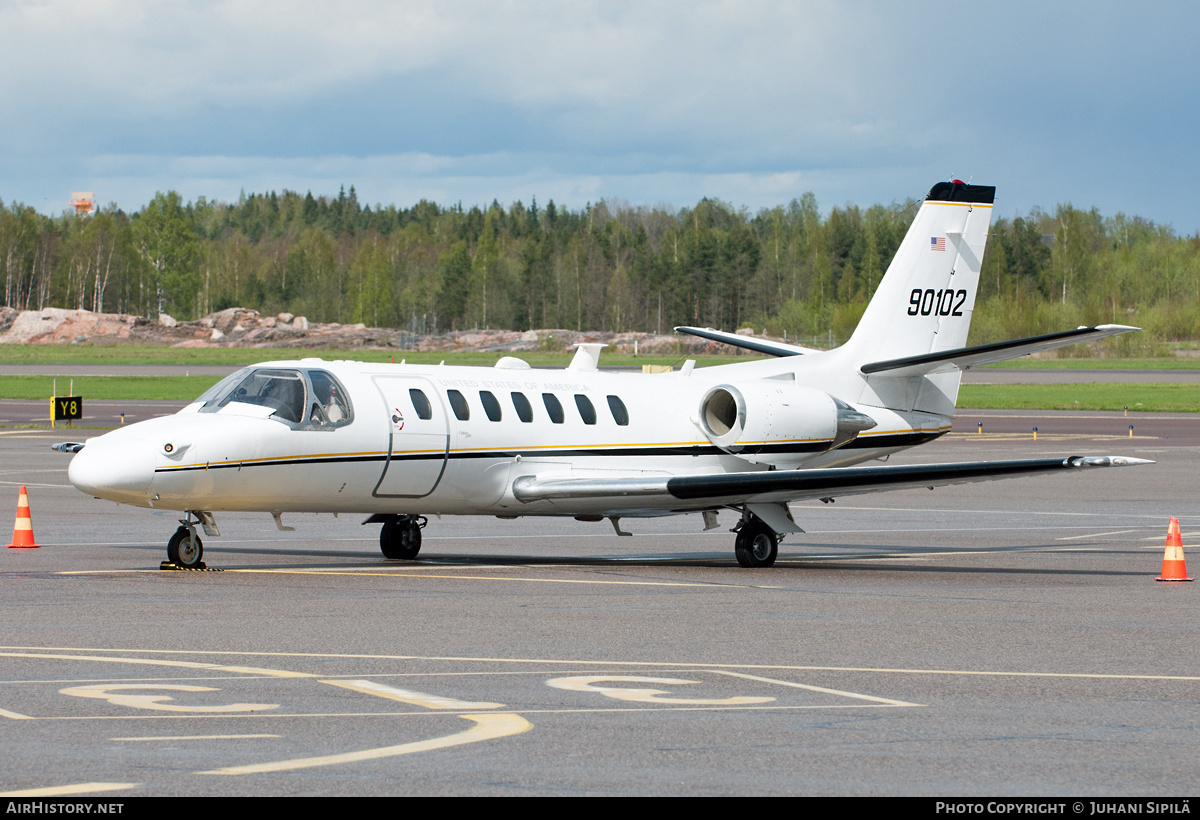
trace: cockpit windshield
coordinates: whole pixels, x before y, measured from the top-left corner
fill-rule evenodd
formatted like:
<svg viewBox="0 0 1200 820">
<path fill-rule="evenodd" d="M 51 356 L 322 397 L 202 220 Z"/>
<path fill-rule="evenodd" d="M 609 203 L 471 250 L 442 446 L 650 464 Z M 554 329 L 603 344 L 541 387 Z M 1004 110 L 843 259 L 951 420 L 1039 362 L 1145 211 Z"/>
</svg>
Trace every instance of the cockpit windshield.
<svg viewBox="0 0 1200 820">
<path fill-rule="evenodd" d="M 262 416 L 296 428 L 315 429 L 330 429 L 348 424 L 352 419 L 352 409 L 344 387 L 329 373 L 322 370 L 248 367 L 241 370 L 224 379 L 197 399 L 199 413 L 235 412 L 238 405 L 266 408 Z"/>
</svg>

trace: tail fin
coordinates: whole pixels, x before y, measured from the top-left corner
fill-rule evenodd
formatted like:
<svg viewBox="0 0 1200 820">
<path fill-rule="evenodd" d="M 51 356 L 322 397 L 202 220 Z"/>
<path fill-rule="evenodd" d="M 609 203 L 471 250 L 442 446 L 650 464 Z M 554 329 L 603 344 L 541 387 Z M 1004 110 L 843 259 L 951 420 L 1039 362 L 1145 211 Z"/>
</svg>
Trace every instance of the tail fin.
<svg viewBox="0 0 1200 820">
<path fill-rule="evenodd" d="M 992 210 L 995 187 L 977 186 L 955 181 L 935 184 L 926 198 L 855 331 L 845 348 L 859 364 L 965 347 Z"/>
<path fill-rule="evenodd" d="M 873 362 L 922 355 L 966 346 L 994 199 L 995 187 L 970 185 L 957 180 L 933 185 L 850 340 L 839 351 L 840 364 L 856 369 Z M 870 375 L 860 400 L 870 405 L 952 414 L 960 375 L 959 371 L 929 376 Z"/>
</svg>

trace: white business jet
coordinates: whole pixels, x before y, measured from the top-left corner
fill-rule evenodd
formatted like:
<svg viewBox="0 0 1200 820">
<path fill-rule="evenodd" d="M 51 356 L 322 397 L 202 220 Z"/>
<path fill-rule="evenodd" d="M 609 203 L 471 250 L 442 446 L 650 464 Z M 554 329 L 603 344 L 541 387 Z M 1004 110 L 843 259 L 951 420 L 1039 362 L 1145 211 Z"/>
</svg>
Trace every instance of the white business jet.
<svg viewBox="0 0 1200 820">
<path fill-rule="evenodd" d="M 620 518 L 702 513 L 706 530 L 715 527 L 719 510 L 736 513 L 734 554 L 741 567 L 766 567 L 775 563 L 780 536 L 799 532 L 787 502 L 904 488 L 937 486 L 1048 472 L 1149 463 L 1132 457 L 1076 457 L 994 462 L 852 467 L 940 437 L 950 430 L 962 369 L 1137 329 L 1108 325 L 965 348 L 996 189 L 953 181 L 932 187 L 853 336 L 839 349 L 818 351 L 707 329 L 677 329 L 773 356 L 766 359 L 695 369 L 689 360 L 677 372 L 650 375 L 599 371 L 600 344 L 581 344 L 566 370 L 535 370 L 519 358 L 503 357 L 493 368 L 386 364 L 305 359 L 251 365 L 224 379 L 179 413 L 134 424 L 65 448 L 75 452 L 68 478 L 81 492 L 115 502 L 185 513 L 168 545 L 168 561 L 183 567 L 203 566 L 199 528 L 218 536 L 216 512 L 268 511 L 282 530 L 284 512 L 367 513 L 366 523 L 381 523 L 381 550 L 388 559 L 415 559 L 427 515 L 570 516 L 582 521 L 609 520 L 621 536 Z"/>
</svg>

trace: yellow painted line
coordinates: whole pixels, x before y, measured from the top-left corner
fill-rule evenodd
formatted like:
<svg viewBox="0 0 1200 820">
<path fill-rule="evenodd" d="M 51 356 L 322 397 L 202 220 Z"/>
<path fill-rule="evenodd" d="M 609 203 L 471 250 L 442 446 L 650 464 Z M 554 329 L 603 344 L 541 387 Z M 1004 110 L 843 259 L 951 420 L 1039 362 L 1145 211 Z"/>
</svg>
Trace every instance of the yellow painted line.
<svg viewBox="0 0 1200 820">
<path fill-rule="evenodd" d="M 359 692 L 431 709 L 450 710 L 495 709 L 502 708 L 505 704 L 490 702 L 470 702 L 393 687 L 367 680 L 323 680 L 319 682 Z"/>
<path fill-rule="evenodd" d="M 472 728 L 447 736 L 397 745 L 340 754 L 285 760 L 268 763 L 229 767 L 214 770 L 197 772 L 196 774 L 229 775 L 261 774 L 373 760 L 452 747 L 520 734 L 534 728 L 532 724 L 516 714 L 467 714 L 458 716 L 477 724 Z"/>
<path fill-rule="evenodd" d="M 281 678 L 312 678 L 317 676 L 313 674 L 251 667 L 221 665 L 195 662 L 158 660 L 141 658 L 83 655 L 71 655 L 49 654 L 38 652 L 0 652 L 0 656 L 64 660 L 77 660 L 132 664 L 242 673 Z"/>
<path fill-rule="evenodd" d="M 867 703 L 840 704 L 791 704 L 785 705 L 776 703 L 741 705 L 677 705 L 653 707 L 648 705 L 631 705 L 624 707 L 532 708 L 523 708 L 499 714 L 537 715 L 542 714 L 603 714 L 633 711 L 662 712 L 689 711 L 768 710 L 892 708 L 890 704 Z M 259 719 L 292 719 L 401 718 L 433 715 L 428 711 L 384 711 L 362 712 L 348 712 L 296 713 L 262 713 L 238 716 Z M 44 722 L 85 722 L 167 720 L 222 720 L 229 715 L 163 715 L 60 716 L 34 718 Z M 479 718 L 498 713 L 475 713 Z"/>
<path fill-rule="evenodd" d="M 598 585 L 619 585 L 673 587 L 759 588 L 766 589 L 779 588 L 774 586 L 671 582 L 612 581 L 604 580 L 533 578 L 523 577 L 511 577 L 429 574 L 425 573 L 375 572 L 344 570 L 329 571 L 325 570 L 243 569 L 225 569 L 224 572 L 241 573 L 316 575 L 399 577 L 400 578 L 427 578 L 463 580 Z"/>
<path fill-rule="evenodd" d="M 992 671 L 971 670 L 766 664 L 677 662 L 625 661 L 606 659 L 508 658 L 477 656 L 439 656 L 338 653 L 263 652 L 204 650 L 117 649 L 94 648 L 96 652 L 137 652 L 147 654 L 178 654 L 286 658 L 388 660 L 458 662 L 534 665 L 591 666 L 604 668 L 619 667 L 645 668 L 778 670 L 793 671 L 833 671 L 933 675 L 1000 676 L 1082 679 L 1176 681 L 1200 681 L 1200 676 L 1142 674 L 1030 672 L 998 670 Z M 90 651 L 85 648 L 47 647 L 43 651 Z M 0 649 L 36 650 L 36 647 L 0 647 Z M 269 717 L 269 715 L 257 715 L 253 717 Z"/>
<path fill-rule="evenodd" d="M 151 742 L 172 741 L 203 740 L 232 739 L 272 739 L 281 737 L 280 735 L 270 734 L 227 734 L 225 735 L 203 735 L 181 736 L 152 736 L 130 737 L 112 737 L 109 741 L 136 742 L 147 741 Z"/>
<path fill-rule="evenodd" d="M 971 203 L 959 202 L 943 201 L 927 200 L 925 204 L 932 204 L 949 206 L 973 208 L 982 208 L 991 209 L 994 205 L 982 203 Z"/>
<path fill-rule="evenodd" d="M 30 716 L 13 712 L 8 710 L 0 709 L 0 716 L 18 720 L 25 719 L 33 719 Z"/>
<path fill-rule="evenodd" d="M 139 783 L 118 783 L 93 782 L 61 786 L 0 792 L 0 797 L 16 797 L 20 798 L 33 797 L 47 797 L 77 795 L 98 792 L 105 792 L 129 789 L 137 787 Z"/>
<path fill-rule="evenodd" d="M 726 670 L 709 670 L 715 673 L 750 680 L 802 689 L 815 692 L 834 695 L 878 703 L 883 705 L 909 707 L 921 705 L 892 699 L 871 696 L 840 690 L 826 688 L 734 672 Z"/>
<path fill-rule="evenodd" d="M 1063 541 L 1076 540 L 1106 536 L 1111 535 L 1126 534 L 1138 532 L 1139 530 L 1134 529 L 1130 530 L 1126 530 L 1087 534 L 1064 537 L 1059 537 L 1054 540 L 1058 541 Z"/>
<path fill-rule="evenodd" d="M 955 440 L 967 441 L 971 440 L 982 441 L 1008 441 L 1021 440 L 1034 441 L 1032 431 L 1028 432 L 1000 433 L 986 433 L 981 434 L 968 432 L 950 433 L 948 437 Z M 1038 432 L 1038 440 L 1051 441 L 1084 440 L 1127 440 L 1132 437 L 1125 434 L 1083 434 Z M 1156 440 L 1157 436 L 1138 435 L 1131 438 L 1137 439 Z"/>
</svg>

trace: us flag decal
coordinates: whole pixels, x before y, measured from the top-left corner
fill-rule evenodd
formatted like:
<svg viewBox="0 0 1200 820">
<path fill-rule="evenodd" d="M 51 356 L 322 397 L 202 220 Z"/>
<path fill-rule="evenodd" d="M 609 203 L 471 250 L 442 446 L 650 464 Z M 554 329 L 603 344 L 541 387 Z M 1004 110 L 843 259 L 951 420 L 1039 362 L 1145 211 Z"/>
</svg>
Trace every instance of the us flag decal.
<svg viewBox="0 0 1200 820">
<path fill-rule="evenodd" d="M 946 250 L 945 237 L 931 237 L 931 250 L 943 252 Z"/>
</svg>

